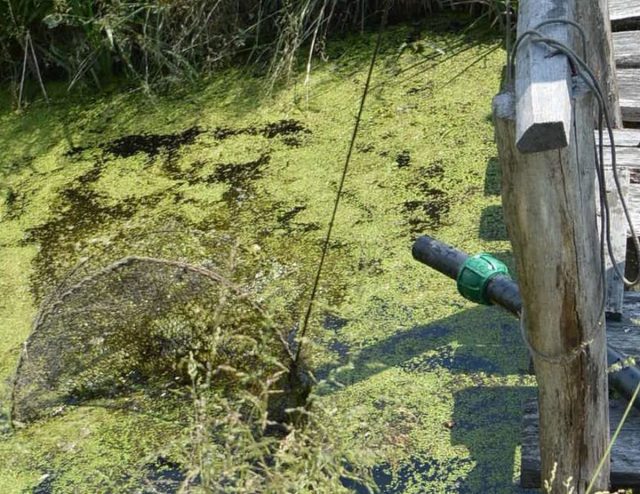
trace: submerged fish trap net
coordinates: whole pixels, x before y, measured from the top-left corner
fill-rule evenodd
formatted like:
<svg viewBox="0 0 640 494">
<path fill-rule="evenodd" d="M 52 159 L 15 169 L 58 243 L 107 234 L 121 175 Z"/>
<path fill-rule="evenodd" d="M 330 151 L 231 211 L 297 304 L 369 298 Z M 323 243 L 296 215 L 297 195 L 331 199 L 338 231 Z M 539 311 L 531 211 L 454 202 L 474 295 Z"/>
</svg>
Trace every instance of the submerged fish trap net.
<svg viewBox="0 0 640 494">
<path fill-rule="evenodd" d="M 187 248 L 172 236 L 174 243 L 167 244 L 168 238 L 151 244 L 162 245 L 163 254 L 181 254 L 172 259 L 150 256 L 151 251 L 159 251 L 146 242 L 125 242 L 121 247 L 134 254 L 114 259 L 113 243 L 109 249 L 97 250 L 60 281 L 42 303 L 20 357 L 12 392 L 12 419 L 23 423 L 54 414 L 61 408 L 95 398 L 108 398 L 143 387 L 162 386 L 169 382 L 188 381 L 187 360 L 196 361 L 212 369 L 230 369 L 234 371 L 215 373 L 215 385 L 223 387 L 238 376 L 250 374 L 269 366 L 269 372 L 277 372 L 291 356 L 286 343 L 259 305 L 253 302 L 249 292 L 242 289 L 221 271 L 235 271 L 231 242 L 226 239 L 207 239 L 195 248 Z M 225 259 L 221 262 L 212 261 L 213 250 L 219 258 Z"/>
</svg>

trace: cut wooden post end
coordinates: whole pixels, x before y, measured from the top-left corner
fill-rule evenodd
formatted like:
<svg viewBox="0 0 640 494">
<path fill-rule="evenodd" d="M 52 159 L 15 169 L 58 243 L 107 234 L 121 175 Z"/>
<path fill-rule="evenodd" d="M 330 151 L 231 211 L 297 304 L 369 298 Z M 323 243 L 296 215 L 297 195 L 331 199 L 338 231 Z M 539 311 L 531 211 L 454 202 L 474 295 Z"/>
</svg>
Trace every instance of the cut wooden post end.
<svg viewBox="0 0 640 494">
<path fill-rule="evenodd" d="M 537 42 L 535 35 L 529 35 L 521 44 L 516 55 L 515 93 L 516 97 L 516 146 L 521 153 L 529 153 L 547 151 L 569 146 L 572 124 L 572 76 L 570 66 L 566 56 L 552 49 L 543 43 Z M 523 1 L 519 7 L 518 36 L 535 28 L 541 23 L 548 20 L 560 18 L 571 18 L 568 3 L 560 0 Z M 548 37 L 571 46 L 570 26 L 563 24 L 550 24 L 538 29 L 541 34 Z"/>
<path fill-rule="evenodd" d="M 517 146 L 519 151 L 523 153 L 528 153 L 545 151 L 562 148 L 568 146 L 568 131 L 565 127 L 565 122 L 561 121 L 555 122 L 544 122 L 540 123 L 532 122 L 529 127 L 525 129 L 522 135 L 518 137 Z"/>
</svg>

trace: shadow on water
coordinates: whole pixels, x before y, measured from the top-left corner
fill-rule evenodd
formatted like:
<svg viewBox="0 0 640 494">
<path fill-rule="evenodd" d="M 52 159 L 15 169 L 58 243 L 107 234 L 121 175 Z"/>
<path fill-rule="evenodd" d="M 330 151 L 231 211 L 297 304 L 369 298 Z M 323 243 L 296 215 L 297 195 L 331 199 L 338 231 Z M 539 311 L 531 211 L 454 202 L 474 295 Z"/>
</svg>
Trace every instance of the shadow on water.
<svg viewBox="0 0 640 494">
<path fill-rule="evenodd" d="M 401 494 L 417 486 L 432 482 L 447 482 L 447 493 L 471 494 L 486 493 L 533 494 L 540 491 L 520 487 L 518 479 L 514 479 L 513 466 L 516 460 L 516 450 L 520 443 L 521 412 L 524 402 L 534 396 L 535 390 L 530 387 L 499 386 L 495 387 L 470 387 L 455 393 L 453 419 L 451 423 L 451 445 L 464 445 L 469 451 L 469 457 L 440 460 L 414 455 L 394 468 L 388 463 L 376 465 L 373 470 L 373 478 L 380 492 L 384 494 Z M 358 494 L 366 494 L 367 490 L 354 482 L 344 480 L 344 484 Z M 470 465 L 472 470 L 463 476 L 459 472 Z"/>
<path fill-rule="evenodd" d="M 453 426 L 451 430 L 451 440 L 453 445 L 465 445 L 476 465 L 461 483 L 458 492 L 468 494 L 495 492 L 530 493 L 539 492 L 521 488 L 513 477 L 516 448 L 521 445 L 521 424 L 523 405 L 525 401 L 535 396 L 535 387 L 504 386 L 496 387 L 470 387 L 454 393 Z"/>
<path fill-rule="evenodd" d="M 481 214 L 479 228 L 479 235 L 483 240 L 494 241 L 508 241 L 508 237 L 504 221 L 502 205 L 493 205 L 485 208 Z M 484 191 L 484 195 L 488 197 L 500 196 L 501 192 L 501 171 L 499 161 L 497 157 L 492 157 L 487 163 L 485 175 Z"/>
<path fill-rule="evenodd" d="M 417 451 L 410 457 L 393 466 L 387 463 L 376 465 L 373 472 L 375 481 L 383 494 L 399 494 L 423 485 L 447 485 L 450 492 L 472 494 L 483 492 L 528 493 L 518 486 L 513 473 L 516 450 L 520 443 L 520 424 L 522 416 L 522 403 L 535 395 L 535 389 L 527 385 L 495 386 L 495 377 L 515 376 L 515 380 L 523 382 L 528 371 L 526 351 L 521 343 L 516 321 L 492 312 L 500 309 L 476 307 L 433 323 L 400 330 L 387 338 L 364 349 L 356 354 L 345 353 L 344 344 L 339 348 L 344 365 L 348 360 L 351 365 L 341 368 L 335 377 L 342 385 L 349 386 L 394 367 L 411 374 L 432 373 L 445 369 L 453 375 L 452 384 L 456 383 L 455 375 L 466 375 L 475 384 L 453 392 L 454 407 L 451 422 L 445 426 L 450 429 L 451 444 L 466 446 L 470 456 L 447 459 L 429 457 L 424 451 Z M 339 334 L 349 324 L 344 320 L 327 315 L 324 329 Z M 317 370 L 317 375 L 324 377 L 331 375 L 331 365 Z M 364 488 L 345 480 L 345 484 L 356 492 L 368 492 Z"/>
<path fill-rule="evenodd" d="M 503 210 L 502 205 L 493 205 L 485 208 L 481 213 L 479 227 L 479 235 L 483 240 L 494 241 L 505 241 L 509 240 L 504 221 Z"/>
<path fill-rule="evenodd" d="M 493 157 L 488 161 L 485 174 L 484 193 L 485 196 L 500 196 L 501 192 L 501 170 L 499 161 L 497 157 Z"/>
<path fill-rule="evenodd" d="M 364 380 L 391 367 L 398 367 L 407 372 L 430 372 L 437 368 L 443 368 L 453 373 L 483 373 L 487 375 L 502 376 L 528 373 L 528 367 L 525 349 L 521 344 L 519 331 L 516 322 L 506 319 L 496 323 L 496 315 L 489 315 L 486 311 L 499 310 L 476 307 L 430 324 L 420 325 L 407 329 L 402 329 L 385 339 L 365 348 L 355 355 L 349 352 L 352 369 L 340 369 L 339 380 L 343 385 L 350 385 Z M 347 325 L 343 320 L 336 324 L 332 315 L 326 317 L 325 328 L 337 332 Z M 320 378 L 325 378 L 339 366 L 333 365 L 325 365 L 316 370 L 315 375 Z M 489 318 L 494 319 L 486 323 L 481 322 Z"/>
</svg>

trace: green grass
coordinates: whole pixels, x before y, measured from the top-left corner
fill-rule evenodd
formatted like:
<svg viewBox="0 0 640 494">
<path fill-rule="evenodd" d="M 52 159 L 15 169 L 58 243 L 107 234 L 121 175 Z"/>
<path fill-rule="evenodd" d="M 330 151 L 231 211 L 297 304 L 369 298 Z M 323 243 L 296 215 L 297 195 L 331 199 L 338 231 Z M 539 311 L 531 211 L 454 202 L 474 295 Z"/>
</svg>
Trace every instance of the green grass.
<svg viewBox="0 0 640 494">
<path fill-rule="evenodd" d="M 430 233 L 469 252 L 489 251 L 511 262 L 500 214 L 499 179 L 490 113 L 490 99 L 498 92 L 504 56 L 498 39 L 472 34 L 469 40 L 446 30 L 448 19 L 438 18 L 425 31 L 426 40 L 452 54 L 428 62 L 422 53 L 397 53 L 409 30 L 398 26 L 386 34 L 336 224 L 306 352 L 316 374 L 329 380 L 319 387 L 323 402 L 336 408 L 338 428 L 332 433 L 355 449 L 367 446 L 375 451 L 375 475 L 384 492 L 521 492 L 517 487 L 521 401 L 532 394 L 533 379 L 524 374 L 528 362 L 513 319 L 492 308 L 477 307 L 461 298 L 451 281 L 411 260 L 410 247 L 416 233 Z M 19 115 L 6 110 L 0 116 L 1 180 L 5 200 L 0 203 L 0 287 L 4 295 L 0 308 L 0 378 L 9 379 L 36 309 L 37 299 L 82 256 L 95 238 L 108 238 L 127 228 L 143 228 L 151 234 L 168 223 L 229 232 L 270 268 L 259 296 L 272 312 L 295 320 L 302 314 L 332 206 L 374 40 L 372 35 L 352 36 L 328 46 L 329 61 L 314 67 L 308 88 L 299 82 L 268 97 L 262 81 L 237 70 L 224 71 L 200 86 L 153 98 L 123 91 L 84 99 L 56 99 L 50 107 L 38 102 Z M 144 475 L 145 465 L 159 456 L 183 463 L 184 430 L 175 427 L 171 413 L 141 399 L 138 411 L 117 401 L 114 409 L 90 403 L 3 437 L 0 443 L 0 484 L 7 493 L 27 491 L 49 473 L 53 492 L 101 492 L 109 480 L 134 483 Z M 119 158 L 106 151 L 113 140 L 128 135 L 181 133 L 195 126 L 203 132 L 171 154 L 166 149 Z M 299 122 L 307 131 L 268 138 L 259 129 L 288 118 Z M 258 129 L 220 138 L 215 129 Z M 231 180 L 205 180 L 235 166 Z M 69 190 L 91 192 L 81 200 L 70 199 Z M 399 166 L 397 156 L 410 156 L 408 166 Z M 85 150 L 70 156 L 65 153 L 76 146 Z M 468 50 L 454 55 L 456 44 Z M 421 60 L 418 68 L 400 72 Z"/>
</svg>

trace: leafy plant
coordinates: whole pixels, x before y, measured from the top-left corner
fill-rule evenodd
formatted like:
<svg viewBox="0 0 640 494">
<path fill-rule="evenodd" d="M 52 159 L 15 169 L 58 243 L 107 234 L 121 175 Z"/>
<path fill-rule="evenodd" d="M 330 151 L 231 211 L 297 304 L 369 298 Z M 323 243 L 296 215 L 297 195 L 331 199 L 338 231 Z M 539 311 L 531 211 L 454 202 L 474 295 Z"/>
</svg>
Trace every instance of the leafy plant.
<svg viewBox="0 0 640 494">
<path fill-rule="evenodd" d="M 309 76 L 312 56 L 322 53 L 325 39 L 329 34 L 356 27 L 362 29 L 378 20 L 387 0 L 366 0 L 355 2 L 344 0 L 103 0 L 6 0 L 0 4 L 0 17 L 9 20 L 0 26 L 0 78 L 12 81 L 23 89 L 26 73 L 35 79 L 66 77 L 69 90 L 82 83 L 101 87 L 110 77 L 124 75 L 145 89 L 160 81 L 166 83 L 195 78 L 239 57 L 270 71 L 273 81 L 289 77 L 302 46 L 308 43 L 307 80 Z M 394 20 L 413 18 L 442 8 L 470 9 L 481 18 L 488 17 L 502 23 L 508 0 L 397 0 L 390 2 L 390 18 Z"/>
</svg>

